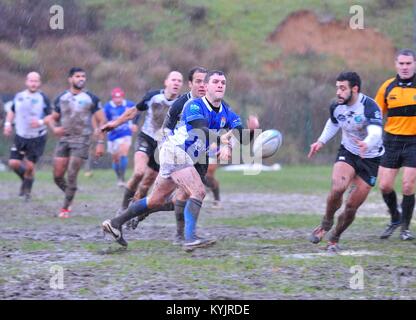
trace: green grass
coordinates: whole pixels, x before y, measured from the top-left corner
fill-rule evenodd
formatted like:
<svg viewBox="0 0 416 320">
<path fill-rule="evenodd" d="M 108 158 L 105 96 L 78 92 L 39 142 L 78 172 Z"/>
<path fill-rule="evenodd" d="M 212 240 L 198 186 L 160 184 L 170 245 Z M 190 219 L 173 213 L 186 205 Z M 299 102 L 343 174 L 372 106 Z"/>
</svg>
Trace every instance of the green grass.
<svg viewBox="0 0 416 320">
<path fill-rule="evenodd" d="M 264 214 L 260 215 L 253 214 L 252 216 L 248 217 L 222 218 L 210 219 L 209 223 L 214 224 L 220 224 L 232 226 L 237 227 L 252 227 L 271 228 L 269 229 L 278 228 L 287 228 L 291 229 L 300 228 L 306 228 L 319 223 L 320 217 L 312 215 L 287 214 L 269 215 Z"/>
</svg>

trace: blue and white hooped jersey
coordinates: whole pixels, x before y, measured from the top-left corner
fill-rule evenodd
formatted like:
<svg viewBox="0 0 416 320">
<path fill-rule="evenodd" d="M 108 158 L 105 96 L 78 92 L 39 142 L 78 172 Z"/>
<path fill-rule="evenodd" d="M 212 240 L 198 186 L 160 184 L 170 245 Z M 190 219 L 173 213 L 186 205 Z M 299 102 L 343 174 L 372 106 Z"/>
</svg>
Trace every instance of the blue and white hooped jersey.
<svg viewBox="0 0 416 320">
<path fill-rule="evenodd" d="M 113 101 L 109 100 L 104 106 L 104 110 L 107 120 L 110 121 L 116 120 L 118 118 L 128 109 L 135 106 L 135 102 L 127 100 L 123 100 L 122 104 L 120 106 L 116 106 Z M 107 136 L 109 141 L 113 141 L 119 138 L 132 135 L 131 127 L 132 121 L 128 121 L 113 130 L 109 132 Z"/>
<path fill-rule="evenodd" d="M 383 126 L 381 110 L 375 101 L 366 95 L 360 93 L 356 103 L 350 106 L 346 105 L 339 105 L 335 103 L 330 106 L 330 118 L 333 124 L 339 126 L 342 130 L 342 139 L 341 144 L 349 151 L 354 154 L 359 155 L 360 153 L 359 147 L 355 141 L 356 140 L 364 140 L 367 135 L 367 126 L 372 125 Z M 381 156 L 384 152 L 382 138 L 380 138 L 379 142 L 366 151 L 365 158 L 371 158 Z"/>
<path fill-rule="evenodd" d="M 190 100 L 185 104 L 182 116 L 183 125 L 176 128 L 173 135 L 168 139 L 176 145 L 184 147 L 185 150 L 193 157 L 198 157 L 201 152 L 206 153 L 209 147 L 210 142 L 208 141 L 201 140 L 201 134 L 195 134 L 194 129 L 190 123 L 195 120 L 207 120 L 208 124 L 208 129 L 219 131 L 222 129 L 233 129 L 242 125 L 240 117 L 235 113 L 231 109 L 226 103 L 222 102 L 218 112 L 214 111 L 205 97 Z"/>
</svg>

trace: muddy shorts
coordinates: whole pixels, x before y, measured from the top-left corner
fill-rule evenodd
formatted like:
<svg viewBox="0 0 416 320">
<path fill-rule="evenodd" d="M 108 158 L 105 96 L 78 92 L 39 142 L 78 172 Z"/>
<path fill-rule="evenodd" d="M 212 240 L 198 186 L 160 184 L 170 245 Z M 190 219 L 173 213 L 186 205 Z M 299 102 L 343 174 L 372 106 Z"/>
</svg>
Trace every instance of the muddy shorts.
<svg viewBox="0 0 416 320">
<path fill-rule="evenodd" d="M 377 176 L 378 172 L 378 169 L 381 157 L 369 158 L 362 158 L 359 156 L 354 154 L 348 151 L 342 144 L 338 152 L 336 162 L 340 162 L 339 161 L 347 163 L 353 167 L 357 175 L 363 179 L 367 184 L 373 187 L 376 183 Z"/>
<path fill-rule="evenodd" d="M 10 150 L 10 159 L 21 160 L 25 157 L 31 162 L 36 163 L 42 155 L 44 151 L 47 139 L 47 135 L 42 136 L 33 138 L 25 138 L 15 135 L 14 142 Z"/>
<path fill-rule="evenodd" d="M 159 154 L 158 143 L 154 139 L 147 135 L 142 132 L 140 132 L 136 141 L 135 153 L 136 152 L 143 152 L 148 155 L 149 158 L 148 165 L 153 170 L 158 172 L 160 168 L 159 161 Z"/>
<path fill-rule="evenodd" d="M 57 145 L 55 151 L 55 157 L 62 157 L 67 158 L 72 157 L 76 157 L 87 160 L 89 156 L 89 152 L 90 144 L 80 143 L 74 143 L 60 140 Z"/>
<path fill-rule="evenodd" d="M 184 149 L 174 144 L 168 140 L 162 144 L 159 157 L 160 161 L 160 175 L 164 178 L 169 178 L 172 173 L 181 170 L 185 168 L 194 166 L 192 158 L 186 153 Z"/>
</svg>

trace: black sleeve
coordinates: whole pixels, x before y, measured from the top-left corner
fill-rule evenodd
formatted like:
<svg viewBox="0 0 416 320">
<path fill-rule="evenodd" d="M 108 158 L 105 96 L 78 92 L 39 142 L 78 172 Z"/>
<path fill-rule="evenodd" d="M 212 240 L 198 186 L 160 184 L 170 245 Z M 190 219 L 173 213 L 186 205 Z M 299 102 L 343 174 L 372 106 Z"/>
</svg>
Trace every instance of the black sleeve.
<svg viewBox="0 0 416 320">
<path fill-rule="evenodd" d="M 147 104 L 148 101 L 151 100 L 152 97 L 163 92 L 163 90 L 154 90 L 146 93 L 146 94 L 142 99 L 141 101 L 136 104 L 136 108 L 140 111 L 144 111 L 148 110 L 149 106 Z"/>
<path fill-rule="evenodd" d="M 337 124 L 338 124 L 338 122 L 334 115 L 334 112 L 338 105 L 335 101 L 334 103 L 331 104 L 330 109 L 330 118 L 332 122 L 332 123 Z"/>
<path fill-rule="evenodd" d="M 60 114 L 61 112 L 60 100 L 61 96 L 65 94 L 65 92 L 64 92 L 58 96 L 54 101 L 54 111 Z"/>
<path fill-rule="evenodd" d="M 93 104 L 91 109 L 91 113 L 93 114 L 99 110 L 101 109 L 101 103 L 99 98 L 93 94 L 89 92 L 86 92 L 90 97 L 92 100 Z"/>
<path fill-rule="evenodd" d="M 187 100 L 188 102 L 188 99 L 186 95 L 174 102 L 174 103 L 169 109 L 165 119 L 163 127 L 172 130 L 174 130 L 176 125 L 180 119 L 180 116 L 183 110 L 184 105 Z"/>
<path fill-rule="evenodd" d="M 51 114 L 51 107 L 49 98 L 42 92 L 41 93 L 41 94 L 44 100 L 44 110 L 43 108 L 44 114 L 45 116 Z"/>
</svg>

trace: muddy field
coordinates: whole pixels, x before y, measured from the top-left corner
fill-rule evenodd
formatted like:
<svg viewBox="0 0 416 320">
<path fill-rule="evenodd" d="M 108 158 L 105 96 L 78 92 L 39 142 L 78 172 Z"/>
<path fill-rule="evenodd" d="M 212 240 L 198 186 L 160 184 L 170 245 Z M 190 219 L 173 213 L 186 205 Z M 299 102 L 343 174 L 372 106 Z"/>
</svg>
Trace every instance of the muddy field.
<svg viewBox="0 0 416 320">
<path fill-rule="evenodd" d="M 397 233 L 388 241 L 379 240 L 378 235 L 388 221 L 385 209 L 376 190 L 372 192 L 368 201 L 360 211 L 354 224 L 344 235 L 341 243 L 343 250 L 338 254 L 326 253 L 323 249 L 325 244 L 313 245 L 307 241 L 308 234 L 319 222 L 325 205 L 326 185 L 317 187 L 315 192 L 300 193 L 258 188 L 253 191 L 240 192 L 237 184 L 224 182 L 222 209 L 213 209 L 209 198 L 203 205 L 198 234 L 217 238 L 218 242 L 215 246 L 188 253 L 171 244 L 175 230 L 174 214 L 169 212 L 154 213 L 137 230 L 126 232 L 126 239 L 130 242 L 127 250 L 122 249 L 108 238 L 104 240 L 100 225 L 103 220 L 113 216 L 121 201 L 122 190 L 116 187 L 112 172 L 96 172 L 91 180 L 80 175 L 80 188 L 73 206 L 73 216 L 65 221 L 55 216 L 59 209 L 64 195 L 51 183 L 49 172 L 42 172 L 35 184 L 32 202 L 26 203 L 17 197 L 19 182 L 11 173 L 0 173 L 0 299 L 256 299 L 416 299 L 415 243 L 399 241 Z M 279 181 L 278 174 L 262 177 L 262 186 Z M 219 175 L 223 181 L 232 174 Z"/>
</svg>

